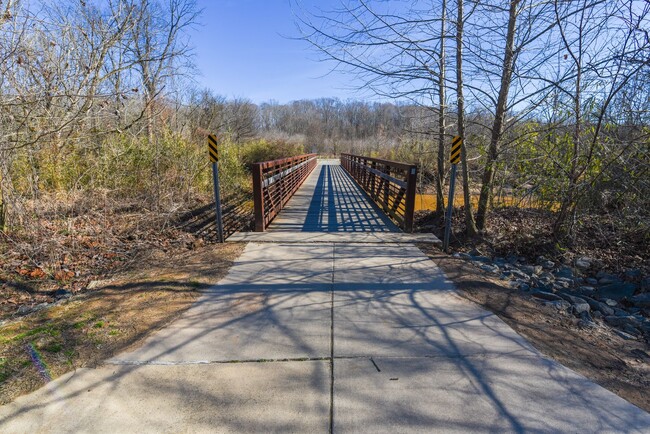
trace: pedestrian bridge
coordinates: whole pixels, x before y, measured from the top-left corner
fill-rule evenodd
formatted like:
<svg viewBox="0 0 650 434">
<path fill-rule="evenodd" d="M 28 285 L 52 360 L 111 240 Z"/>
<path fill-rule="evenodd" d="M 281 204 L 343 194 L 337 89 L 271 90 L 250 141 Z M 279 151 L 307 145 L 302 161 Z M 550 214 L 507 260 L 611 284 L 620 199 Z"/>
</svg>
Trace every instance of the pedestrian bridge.
<svg viewBox="0 0 650 434">
<path fill-rule="evenodd" d="M 407 182 L 392 176 L 384 166 L 381 171 L 368 164 L 357 170 L 357 180 L 353 175 L 356 169 L 346 170 L 339 159 L 317 159 L 314 155 L 313 170 L 303 174 L 304 181 L 288 180 L 282 190 L 290 192 L 293 184 L 300 182 L 295 191 L 281 206 L 275 206 L 277 212 L 264 222 L 264 217 L 274 213 L 259 209 L 259 202 L 265 202 L 265 206 L 273 206 L 273 198 L 279 205 L 284 199 L 270 192 L 256 202 L 256 232 L 243 232 L 232 235 L 228 241 L 287 242 L 331 242 L 335 241 L 360 242 L 414 242 L 437 243 L 441 242 L 432 234 L 415 234 L 406 232 L 402 229 L 412 230 L 412 208 L 408 209 L 406 191 L 408 187 Z M 285 175 L 286 179 L 303 168 L 303 166 Z M 260 176 L 258 181 L 264 184 L 264 179 Z M 272 179 L 275 175 L 271 174 L 267 179 Z M 289 171 L 281 166 L 283 172 Z"/>
</svg>

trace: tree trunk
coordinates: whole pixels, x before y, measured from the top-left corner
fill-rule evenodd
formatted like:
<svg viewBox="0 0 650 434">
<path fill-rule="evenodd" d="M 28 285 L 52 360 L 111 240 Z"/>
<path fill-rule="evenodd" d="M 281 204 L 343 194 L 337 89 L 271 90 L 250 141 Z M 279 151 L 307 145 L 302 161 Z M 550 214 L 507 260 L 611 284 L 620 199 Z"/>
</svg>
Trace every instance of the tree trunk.
<svg viewBox="0 0 650 434">
<path fill-rule="evenodd" d="M 488 151 L 487 157 L 483 173 L 481 190 L 478 207 L 476 223 L 479 230 L 484 230 L 486 222 L 489 206 L 491 199 L 495 167 L 498 156 L 498 145 L 501 139 L 506 112 L 509 89 L 512 77 L 514 57 L 514 42 L 516 29 L 517 13 L 517 6 L 521 0 L 511 0 L 509 10 L 508 26 L 500 87 Z"/>
<path fill-rule="evenodd" d="M 563 196 L 560 208 L 553 226 L 553 234 L 556 239 L 562 239 L 570 235 L 572 228 L 572 222 L 575 211 L 575 201 L 578 176 L 578 163 L 580 150 L 581 132 L 581 124 L 582 120 L 581 111 L 582 110 L 581 103 L 582 51 L 575 58 L 577 65 L 575 92 L 574 100 L 575 122 L 572 138 L 572 153 L 568 178 L 567 190 Z"/>
<path fill-rule="evenodd" d="M 4 182 L 4 178 L 0 177 L 0 232 L 5 232 L 7 227 L 7 208 L 5 198 L 4 188 L 3 184 Z M 0 176 L 2 176 L 1 172 Z"/>
<path fill-rule="evenodd" d="M 10 207 L 9 202 L 11 197 L 10 192 L 14 192 L 11 188 L 12 184 L 10 176 L 10 168 L 12 167 L 13 161 L 14 151 L 5 150 L 0 152 L 0 231 L 6 232 L 13 221 L 10 222 L 10 218 L 14 219 L 9 212 Z"/>
<path fill-rule="evenodd" d="M 446 112 L 445 103 L 445 35 L 446 13 L 446 0 L 442 0 L 441 22 L 440 45 L 439 76 L 439 106 L 438 129 L 438 149 L 437 158 L 436 205 L 436 213 L 444 213 L 445 208 L 444 203 L 444 199 L 443 184 L 445 168 L 445 135 L 446 125 L 445 118 Z"/>
<path fill-rule="evenodd" d="M 461 148 L 461 167 L 463 182 L 464 209 L 466 228 L 466 232 L 468 236 L 476 236 L 477 230 L 473 215 L 471 200 L 471 194 L 469 184 L 469 179 L 466 148 L 468 144 L 465 140 L 464 94 L 463 85 L 463 27 L 464 23 L 463 0 L 458 0 L 458 7 L 456 41 L 456 64 L 457 86 L 458 133 L 464 142 Z"/>
</svg>

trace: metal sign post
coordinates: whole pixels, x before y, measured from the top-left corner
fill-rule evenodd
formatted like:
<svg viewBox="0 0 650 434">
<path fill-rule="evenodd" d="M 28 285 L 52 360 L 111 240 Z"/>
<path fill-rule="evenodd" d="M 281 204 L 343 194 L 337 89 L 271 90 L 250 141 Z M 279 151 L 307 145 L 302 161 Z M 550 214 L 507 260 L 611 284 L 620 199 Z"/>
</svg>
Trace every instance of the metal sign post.
<svg viewBox="0 0 650 434">
<path fill-rule="evenodd" d="M 217 138 L 213 135 L 208 135 L 208 144 L 210 159 L 212 167 L 215 202 L 216 219 L 219 241 L 221 243 L 225 242 L 223 230 L 222 214 L 218 167 L 218 149 Z"/>
<path fill-rule="evenodd" d="M 450 162 L 452 165 L 448 203 L 445 221 L 445 228 L 443 246 L 444 252 L 448 251 L 452 217 L 454 196 L 457 165 L 460 161 L 462 142 L 462 138 L 459 136 L 455 136 L 452 141 L 452 146 L 450 156 Z"/>
</svg>

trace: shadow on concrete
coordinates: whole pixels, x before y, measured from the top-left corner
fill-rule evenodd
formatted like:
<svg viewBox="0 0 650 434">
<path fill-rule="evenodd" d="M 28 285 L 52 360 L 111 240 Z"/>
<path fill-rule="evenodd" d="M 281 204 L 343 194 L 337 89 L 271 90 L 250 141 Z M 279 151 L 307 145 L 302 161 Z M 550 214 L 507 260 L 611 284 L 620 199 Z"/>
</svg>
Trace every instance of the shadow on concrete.
<svg viewBox="0 0 650 434">
<path fill-rule="evenodd" d="M 80 372 L 87 378 L 61 386 L 56 393 L 41 392 L 38 399 L 26 399 L 0 412 L 3 425 L 19 417 L 40 421 L 42 427 L 52 423 L 51 414 L 42 410 L 53 405 L 64 408 L 70 423 L 109 416 L 119 410 L 136 415 L 153 430 L 168 430 L 159 411 L 144 414 L 129 405 L 129 390 L 137 390 L 140 397 L 165 396 L 163 408 L 173 412 L 191 406 L 198 412 L 184 422 L 201 422 L 225 431 L 304 431 L 308 427 L 281 414 L 292 414 L 304 419 L 328 417 L 331 397 L 334 403 L 334 431 L 427 431 L 435 428 L 468 431 L 630 431 L 648 426 L 648 414 L 556 363 L 540 356 L 531 346 L 495 316 L 459 298 L 440 270 L 414 247 L 404 246 L 275 245 L 273 250 L 263 245 L 251 245 L 221 284 L 207 289 L 203 298 L 180 319 L 147 340 L 141 348 L 117 357 L 103 370 Z M 88 392 L 97 388 L 102 395 L 89 401 Z M 171 374 L 162 377 L 156 369 L 168 369 Z M 98 413 L 88 412 L 88 405 L 95 405 Z M 266 383 L 257 376 L 271 377 L 271 384 Z M 183 371 L 180 366 L 202 365 Z"/>
</svg>

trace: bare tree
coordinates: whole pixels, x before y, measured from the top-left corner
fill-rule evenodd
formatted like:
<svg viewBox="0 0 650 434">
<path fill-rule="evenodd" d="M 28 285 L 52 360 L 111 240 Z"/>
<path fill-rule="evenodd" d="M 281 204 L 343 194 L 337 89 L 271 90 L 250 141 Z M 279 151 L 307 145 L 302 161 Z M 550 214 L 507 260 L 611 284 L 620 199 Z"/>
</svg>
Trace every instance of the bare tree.
<svg viewBox="0 0 650 434">
<path fill-rule="evenodd" d="M 258 107 L 250 101 L 245 99 L 238 98 L 231 101 L 227 102 L 224 108 L 224 126 L 226 131 L 235 142 L 240 143 L 254 137 L 257 131 L 258 115 Z"/>
<path fill-rule="evenodd" d="M 441 4 L 440 19 L 440 43 L 439 54 L 438 77 L 438 96 L 439 100 L 438 109 L 438 141 L 437 164 L 436 191 L 437 200 L 436 201 L 436 212 L 440 213 L 444 212 L 443 174 L 445 173 L 445 155 L 446 125 L 446 108 L 445 87 L 447 86 L 446 79 L 446 74 L 445 41 L 447 4 L 446 0 L 442 0 Z"/>
<path fill-rule="evenodd" d="M 445 64 L 446 1 L 423 4 L 416 0 L 396 5 L 393 10 L 390 3 L 371 4 L 363 0 L 359 0 L 349 5 L 343 3 L 340 8 L 311 18 L 303 17 L 300 23 L 304 39 L 308 41 L 328 59 L 353 72 L 362 89 L 370 89 L 376 96 L 409 100 L 413 103 L 427 107 L 437 115 L 438 123 L 436 130 L 420 132 L 437 138 L 435 182 L 438 212 L 444 208 L 443 180 L 445 176 L 446 87 Z"/>
<path fill-rule="evenodd" d="M 4 70 L 0 84 L 0 122 L 3 126 L 3 133 L 0 139 L 0 151 L 3 155 L 2 186 L 4 200 L 11 195 L 14 188 L 10 167 L 18 152 L 30 162 L 27 177 L 32 196 L 39 196 L 41 159 L 35 155 L 45 148 L 50 158 L 56 157 L 64 148 L 76 143 L 97 124 L 94 119 L 105 111 L 104 84 L 122 67 L 107 68 L 106 60 L 110 52 L 118 46 L 133 25 L 133 10 L 124 3 L 118 7 L 111 3 L 105 8 L 83 3 L 35 4 L 28 7 L 12 1 L 5 11 L 0 32 Z"/>
<path fill-rule="evenodd" d="M 488 211 L 491 204 L 496 171 L 500 152 L 508 145 L 516 145 L 519 137 L 505 137 L 506 133 L 516 133 L 518 123 L 534 115 L 536 109 L 548 96 L 551 86 L 539 78 L 550 58 L 557 52 L 557 44 L 553 43 L 551 36 L 555 23 L 552 17 L 552 7 L 548 1 L 536 2 L 524 0 L 513 0 L 508 2 L 508 7 L 502 7 L 500 2 L 478 2 L 471 21 L 472 34 L 465 39 L 475 41 L 469 44 L 471 73 L 474 77 L 471 83 L 465 83 L 465 87 L 472 93 L 474 102 L 492 115 L 486 126 L 488 134 L 476 222 L 477 228 L 481 230 L 485 229 Z"/>
<path fill-rule="evenodd" d="M 183 73 L 190 65 L 191 52 L 186 33 L 190 27 L 196 24 L 198 13 L 195 0 L 139 0 L 137 7 L 138 18 L 131 34 L 131 39 L 127 43 L 126 50 L 137 65 L 140 73 L 143 90 L 143 101 L 146 118 L 146 130 L 149 143 L 154 147 L 156 154 L 154 158 L 156 186 L 157 190 L 154 194 L 158 208 L 161 188 L 160 148 L 155 135 L 155 122 L 166 106 L 160 103 L 171 78 Z"/>
<path fill-rule="evenodd" d="M 520 0 L 511 0 L 509 3 L 506 38 L 501 72 L 500 85 L 495 110 L 494 120 L 491 129 L 491 135 L 485 163 L 476 221 L 477 227 L 481 230 L 485 228 L 485 224 L 493 186 L 495 166 L 498 156 L 498 146 L 501 139 L 508 103 L 508 95 L 510 88 L 516 54 L 515 51 L 515 41 Z"/>
<path fill-rule="evenodd" d="M 147 133 L 149 140 L 153 142 L 156 99 L 162 95 L 171 77 L 181 74 L 191 68 L 191 52 L 187 32 L 192 26 L 196 25 L 199 13 L 195 0 L 139 0 L 137 7 L 137 22 L 132 31 L 130 40 L 126 41 L 126 51 L 131 55 L 139 70 L 143 87 L 144 106 L 146 106 Z"/>
<path fill-rule="evenodd" d="M 592 186 L 594 180 L 585 176 L 597 158 L 598 151 L 603 145 L 601 138 L 607 113 L 614 98 L 636 77 L 650 66 L 650 58 L 647 54 L 650 47 L 647 28 L 650 23 L 650 6 L 647 2 L 623 1 L 608 2 L 589 0 L 571 2 L 555 0 L 554 4 L 555 20 L 567 63 L 565 79 L 554 84 L 569 103 L 565 111 L 571 114 L 572 122 L 571 146 L 567 149 L 566 165 L 557 162 L 563 169 L 567 181 L 561 196 L 561 202 L 554 226 L 555 237 L 562 238 L 571 233 L 579 199 L 586 189 Z M 614 159 L 625 153 L 625 149 L 614 152 Z M 613 161 L 599 161 L 606 166 Z"/>
<path fill-rule="evenodd" d="M 22 168 L 21 178 L 26 179 L 32 196 L 37 197 L 42 186 L 41 175 L 44 163 L 53 164 L 65 147 L 91 154 L 101 153 L 102 134 L 128 129 L 143 117 L 144 110 L 134 109 L 133 96 L 139 93 L 144 82 L 147 99 L 142 108 L 151 108 L 153 100 L 150 96 L 159 94 L 170 78 L 179 74 L 179 63 L 187 58 L 189 48 L 181 33 L 197 18 L 192 1 L 170 0 L 168 8 L 152 6 L 153 2 L 142 0 L 137 4 L 132 0 L 109 0 L 101 3 L 66 0 L 59 2 L 33 2 L 28 6 L 16 1 L 7 4 L 0 19 L 0 54 L 4 70 L 0 79 L 0 122 L 3 128 L 0 136 L 2 203 L 2 215 L 6 213 L 7 198 L 14 195 L 15 185 L 11 178 L 15 159 L 19 156 L 29 163 Z M 136 65 L 140 68 L 141 80 L 135 81 Z M 82 170 L 77 176 L 88 177 Z M 143 56 L 132 56 L 137 51 Z M 165 37 L 159 37 L 166 28 Z"/>
<path fill-rule="evenodd" d="M 463 72 L 463 61 L 464 29 L 465 16 L 463 4 L 464 0 L 457 0 L 456 36 L 455 34 L 456 50 L 456 92 L 457 114 L 457 127 L 459 136 L 465 140 L 466 136 L 465 119 L 465 108 Z M 461 148 L 461 167 L 463 183 L 464 211 L 465 215 L 466 231 L 469 236 L 476 236 L 477 230 L 472 208 L 469 174 L 467 159 L 467 146 L 470 144 L 466 142 Z"/>
</svg>

